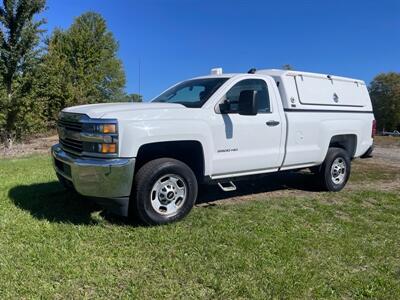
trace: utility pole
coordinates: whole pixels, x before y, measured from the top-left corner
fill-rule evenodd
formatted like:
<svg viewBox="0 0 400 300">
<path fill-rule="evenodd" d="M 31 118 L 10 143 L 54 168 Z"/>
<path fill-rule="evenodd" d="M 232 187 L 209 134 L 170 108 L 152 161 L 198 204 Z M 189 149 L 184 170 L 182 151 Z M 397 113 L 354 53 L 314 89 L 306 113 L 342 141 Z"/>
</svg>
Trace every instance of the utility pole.
<svg viewBox="0 0 400 300">
<path fill-rule="evenodd" d="M 139 57 L 138 72 L 138 93 L 141 97 L 141 60 Z"/>
</svg>

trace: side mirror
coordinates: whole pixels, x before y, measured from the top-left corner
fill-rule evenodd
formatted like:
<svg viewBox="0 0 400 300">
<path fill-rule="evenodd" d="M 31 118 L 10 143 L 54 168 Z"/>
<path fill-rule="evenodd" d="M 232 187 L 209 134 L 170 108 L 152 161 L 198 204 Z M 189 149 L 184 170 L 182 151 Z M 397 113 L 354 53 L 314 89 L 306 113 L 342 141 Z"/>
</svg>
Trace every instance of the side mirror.
<svg viewBox="0 0 400 300">
<path fill-rule="evenodd" d="M 238 111 L 240 115 L 257 115 L 257 101 L 256 99 L 257 91 L 253 90 L 245 90 L 240 92 L 239 101 Z"/>
<path fill-rule="evenodd" d="M 228 101 L 226 100 L 223 101 L 223 102 L 219 104 L 219 110 L 221 114 L 225 114 L 229 112 L 230 105 Z"/>
</svg>

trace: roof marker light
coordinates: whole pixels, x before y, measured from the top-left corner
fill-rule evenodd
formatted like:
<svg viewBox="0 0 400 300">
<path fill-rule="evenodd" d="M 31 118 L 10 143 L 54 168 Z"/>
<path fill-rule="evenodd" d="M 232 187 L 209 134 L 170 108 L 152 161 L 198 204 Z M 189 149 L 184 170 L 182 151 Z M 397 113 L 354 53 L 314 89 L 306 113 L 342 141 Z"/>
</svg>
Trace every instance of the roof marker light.
<svg viewBox="0 0 400 300">
<path fill-rule="evenodd" d="M 223 69 L 221 68 L 214 68 L 212 69 L 211 70 L 211 75 L 221 75 L 223 73 Z"/>
</svg>

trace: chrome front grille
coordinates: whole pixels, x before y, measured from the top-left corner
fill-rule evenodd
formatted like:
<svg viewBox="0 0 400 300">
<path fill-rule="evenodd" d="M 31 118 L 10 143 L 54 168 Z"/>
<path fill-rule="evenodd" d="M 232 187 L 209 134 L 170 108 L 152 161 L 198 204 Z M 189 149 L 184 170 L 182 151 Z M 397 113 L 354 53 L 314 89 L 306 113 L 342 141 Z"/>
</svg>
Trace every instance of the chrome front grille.
<svg viewBox="0 0 400 300">
<path fill-rule="evenodd" d="M 84 150 L 83 147 L 83 143 L 81 140 L 80 135 L 83 130 L 83 124 L 80 119 L 85 117 L 77 114 L 63 114 L 58 121 L 58 127 L 59 141 L 63 150 L 71 153 L 77 155 L 81 155 Z"/>
<path fill-rule="evenodd" d="M 80 132 L 82 131 L 82 123 L 77 122 L 73 122 L 60 119 L 58 122 L 58 126 L 61 126 L 68 130 Z"/>
<path fill-rule="evenodd" d="M 82 142 L 67 138 L 65 139 L 61 139 L 60 137 L 60 143 L 64 149 L 64 150 L 69 151 L 67 150 L 75 152 L 77 154 L 79 154 L 83 152 L 83 146 Z"/>
</svg>

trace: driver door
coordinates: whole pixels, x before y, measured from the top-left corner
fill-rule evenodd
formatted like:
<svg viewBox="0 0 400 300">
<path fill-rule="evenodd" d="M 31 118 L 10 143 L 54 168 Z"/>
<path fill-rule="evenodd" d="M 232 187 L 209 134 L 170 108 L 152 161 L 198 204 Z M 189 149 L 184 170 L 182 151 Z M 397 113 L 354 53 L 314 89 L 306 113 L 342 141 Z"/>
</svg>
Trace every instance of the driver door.
<svg viewBox="0 0 400 300">
<path fill-rule="evenodd" d="M 263 79 L 245 79 L 239 81 L 227 91 L 221 102 L 226 101 L 229 108 L 227 113 L 216 113 L 213 125 L 213 135 L 214 149 L 212 165 L 212 179 L 261 173 L 278 170 L 282 159 L 281 143 L 282 135 L 282 121 L 277 107 L 272 107 L 275 102 L 271 101 L 273 95 L 268 88 L 267 82 Z M 239 115 L 239 97 L 242 91 L 248 91 L 251 90 L 256 91 L 257 115 Z"/>
</svg>

